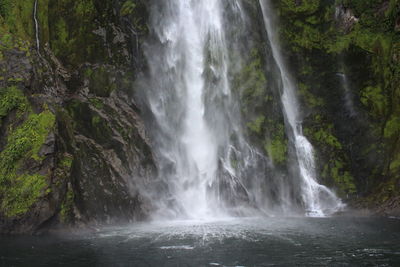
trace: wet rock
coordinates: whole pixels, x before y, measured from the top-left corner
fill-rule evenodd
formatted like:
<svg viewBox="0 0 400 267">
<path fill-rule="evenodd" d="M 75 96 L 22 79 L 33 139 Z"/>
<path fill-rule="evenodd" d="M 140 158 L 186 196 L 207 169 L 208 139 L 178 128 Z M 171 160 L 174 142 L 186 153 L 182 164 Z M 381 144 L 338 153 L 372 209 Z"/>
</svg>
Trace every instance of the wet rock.
<svg viewBox="0 0 400 267">
<path fill-rule="evenodd" d="M 0 233 L 31 233 L 61 226 L 84 226 L 91 223 L 101 224 L 116 222 L 125 222 L 145 219 L 153 208 L 151 200 L 142 194 L 144 188 L 149 185 L 156 175 L 154 160 L 138 110 L 132 99 L 134 81 L 140 60 L 133 60 L 140 52 L 138 36 L 133 36 L 122 20 L 115 16 L 119 8 L 118 1 L 96 1 L 96 7 L 87 11 L 86 17 L 81 14 L 72 1 L 67 0 L 62 3 L 51 1 L 48 20 L 51 33 L 62 31 L 66 32 L 67 39 L 59 39 L 59 34 L 49 34 L 48 39 L 41 40 L 42 48 L 39 56 L 34 47 L 29 47 L 29 52 L 16 49 L 9 49 L 1 52 L 5 60 L 0 60 L 0 89 L 16 83 L 18 90 L 22 90 L 29 101 L 29 112 L 37 114 L 46 111 L 54 115 L 55 123 L 34 157 L 25 159 L 17 170 L 17 175 L 34 175 L 45 178 L 45 186 L 32 206 L 15 216 L 8 216 L 0 210 Z M 16 111 L 11 111 L 1 123 L 0 150 L 6 146 L 10 127 L 13 123 L 20 124 L 26 120 L 28 113 L 16 121 Z M 63 14 L 63 5 L 68 5 L 69 14 Z"/>
<path fill-rule="evenodd" d="M 350 32 L 351 30 L 354 26 L 359 20 L 359 18 L 355 17 L 355 16 L 352 10 L 342 5 L 336 7 L 335 16 L 339 29 L 340 28 L 346 33 Z"/>
</svg>

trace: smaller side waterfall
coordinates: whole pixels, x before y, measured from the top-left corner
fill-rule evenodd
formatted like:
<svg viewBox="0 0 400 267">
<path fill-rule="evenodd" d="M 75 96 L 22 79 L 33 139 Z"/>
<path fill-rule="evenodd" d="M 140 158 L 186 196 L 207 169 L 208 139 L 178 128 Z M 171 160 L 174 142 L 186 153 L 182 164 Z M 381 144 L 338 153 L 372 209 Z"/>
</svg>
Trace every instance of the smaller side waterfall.
<svg viewBox="0 0 400 267">
<path fill-rule="evenodd" d="M 302 129 L 300 113 L 296 93 L 297 88 L 294 81 L 290 75 L 279 47 L 279 40 L 274 21 L 274 17 L 271 5 L 270 0 L 260 0 L 260 4 L 262 9 L 266 30 L 271 47 L 273 56 L 280 72 L 280 77 L 282 84 L 282 92 L 281 99 L 287 125 L 287 129 L 293 140 L 298 167 L 298 175 L 301 180 L 301 197 L 308 216 L 321 216 L 328 215 L 340 209 L 343 205 L 341 201 L 337 198 L 335 194 L 326 187 L 318 183 L 316 178 L 315 167 L 314 154 L 312 145 L 302 133 Z"/>
<path fill-rule="evenodd" d="M 342 86 L 344 92 L 343 93 L 343 98 L 344 106 L 346 111 L 346 115 L 351 118 L 353 118 L 357 116 L 357 113 L 355 107 L 352 93 L 351 93 L 349 81 L 347 75 L 344 73 L 337 73 L 338 77 L 339 76 Z"/>
<path fill-rule="evenodd" d="M 40 48 L 39 31 L 39 25 L 37 17 L 38 5 L 38 0 L 35 0 L 34 7 L 34 11 L 33 15 L 35 26 L 35 30 L 36 46 L 38 54 L 40 55 Z"/>
</svg>

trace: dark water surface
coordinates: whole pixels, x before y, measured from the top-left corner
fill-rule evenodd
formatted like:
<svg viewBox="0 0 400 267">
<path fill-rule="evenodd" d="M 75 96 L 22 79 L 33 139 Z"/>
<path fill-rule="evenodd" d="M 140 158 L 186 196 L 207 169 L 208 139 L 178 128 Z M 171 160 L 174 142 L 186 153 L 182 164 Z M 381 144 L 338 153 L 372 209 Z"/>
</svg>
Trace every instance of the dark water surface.
<svg viewBox="0 0 400 267">
<path fill-rule="evenodd" d="M 213 221 L 186 221 L 139 224 L 123 227 L 106 228 L 90 234 L 76 234 L 68 236 L 46 236 L 34 237 L 30 236 L 10 237 L 0 236 L 0 266 L 201 266 L 360 266 L 400 266 L 400 220 L 394 218 L 383 219 L 337 217 L 333 218 L 256 218 Z"/>
</svg>

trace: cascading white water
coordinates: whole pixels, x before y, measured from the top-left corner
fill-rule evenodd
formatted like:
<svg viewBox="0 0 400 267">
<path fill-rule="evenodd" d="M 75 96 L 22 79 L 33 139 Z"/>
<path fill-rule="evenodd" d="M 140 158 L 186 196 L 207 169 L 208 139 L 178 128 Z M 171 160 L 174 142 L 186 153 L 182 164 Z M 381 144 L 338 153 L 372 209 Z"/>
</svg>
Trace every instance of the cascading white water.
<svg viewBox="0 0 400 267">
<path fill-rule="evenodd" d="M 230 195 L 240 194 L 244 200 L 247 196 L 246 190 L 231 164 L 230 155 L 237 150 L 243 154 L 250 153 L 248 148 L 244 153 L 242 148 L 235 149 L 230 137 L 235 136 L 238 144 L 236 146 L 245 147 L 239 126 L 240 118 L 234 104 L 228 80 L 228 59 L 223 20 L 223 2 L 216 0 L 167 0 L 162 2 L 156 1 L 152 8 L 151 24 L 157 41 L 153 42 L 145 49 L 150 68 L 151 89 L 146 92 L 147 101 L 155 120 L 156 130 L 152 130 L 161 177 L 168 185 L 172 203 L 167 203 L 163 211 L 170 210 L 172 206 L 179 206 L 173 213 L 183 214 L 190 218 L 202 218 L 224 214 L 224 199 L 235 199 Z M 240 10 L 239 5 L 235 0 L 227 4 L 233 9 Z M 222 191 L 230 193 L 221 196 Z"/>
<path fill-rule="evenodd" d="M 293 189 L 298 183 L 295 176 L 293 181 L 287 181 L 285 174 L 276 173 L 273 164 L 260 152 L 249 144 L 242 132 L 241 111 L 237 93 L 231 90 L 232 75 L 243 67 L 239 64 L 247 58 L 238 51 L 250 51 L 246 45 L 237 43 L 239 36 L 245 43 L 247 35 L 246 21 L 240 0 L 229 1 L 215 0 L 153 0 L 150 5 L 150 20 L 151 38 L 146 42 L 144 50 L 148 65 L 147 76 L 140 80 L 142 95 L 138 97 L 147 116 L 146 120 L 158 166 L 159 174 L 158 184 L 146 191 L 157 203 L 158 211 L 154 217 L 205 219 L 230 215 L 281 214 L 289 214 L 298 210 L 298 199 L 301 198 L 308 215 L 323 215 L 335 210 L 340 206 L 340 202 L 331 191 L 316 182 L 315 176 L 312 146 L 302 134 L 294 86 L 283 63 L 282 57 L 278 49 L 275 34 L 270 30 L 271 24 L 268 30 L 274 56 L 282 75 L 284 89 L 282 100 L 287 121 L 293 135 L 302 190 Z M 234 62 L 229 61 L 233 55 Z"/>
<path fill-rule="evenodd" d="M 36 46 L 38 54 L 40 55 L 40 48 L 39 31 L 39 26 L 37 16 L 38 4 L 38 0 L 35 0 L 34 5 L 34 9 L 33 16 L 35 24 L 35 30 Z"/>
<path fill-rule="evenodd" d="M 322 216 L 333 213 L 343 206 L 342 202 L 337 198 L 335 194 L 326 187 L 318 183 L 316 178 L 314 156 L 312 145 L 302 133 L 302 128 L 298 101 L 296 95 L 296 88 L 295 83 L 291 77 L 288 70 L 279 47 L 279 42 L 276 25 L 274 23 L 274 17 L 271 5 L 270 0 L 259 0 L 264 18 L 265 26 L 274 59 L 279 68 L 282 85 L 282 92 L 281 99 L 288 128 L 292 135 L 296 153 L 299 171 L 299 175 L 301 179 L 301 189 L 302 199 L 305 206 L 307 215 L 312 216 Z"/>
</svg>

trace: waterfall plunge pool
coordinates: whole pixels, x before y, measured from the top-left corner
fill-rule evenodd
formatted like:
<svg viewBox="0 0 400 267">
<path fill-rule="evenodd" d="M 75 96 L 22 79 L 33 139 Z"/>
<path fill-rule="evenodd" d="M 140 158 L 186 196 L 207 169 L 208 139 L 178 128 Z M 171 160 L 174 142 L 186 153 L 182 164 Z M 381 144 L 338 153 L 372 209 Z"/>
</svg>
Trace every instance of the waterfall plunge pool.
<svg viewBox="0 0 400 267">
<path fill-rule="evenodd" d="M 254 218 L 224 219 L 212 221 L 185 221 L 140 223 L 128 226 L 110 227 L 100 229 L 93 233 L 82 233 L 65 236 L 56 235 L 34 236 L 0 236 L 0 266 L 291 266 L 295 265 L 302 266 L 400 266 L 400 220 L 395 218 L 342 217 L 318 218 L 285 217 L 287 218 Z"/>
</svg>

